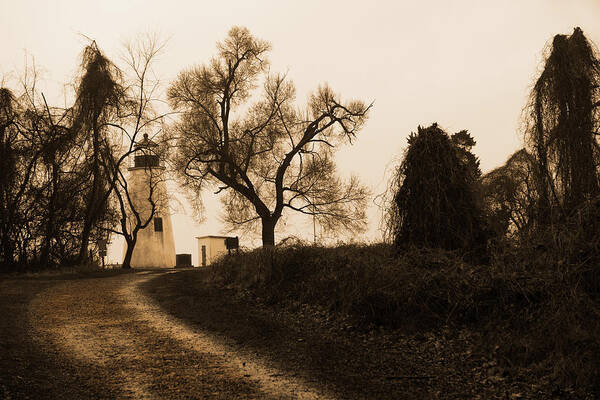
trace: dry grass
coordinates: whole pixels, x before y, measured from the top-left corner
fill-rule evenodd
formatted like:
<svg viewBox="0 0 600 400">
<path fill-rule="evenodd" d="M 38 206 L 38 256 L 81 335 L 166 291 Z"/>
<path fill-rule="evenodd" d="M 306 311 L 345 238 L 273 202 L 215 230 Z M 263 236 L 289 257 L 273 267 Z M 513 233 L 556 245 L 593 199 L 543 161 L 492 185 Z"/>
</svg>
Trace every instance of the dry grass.
<svg viewBox="0 0 600 400">
<path fill-rule="evenodd" d="M 365 328 L 377 325 L 420 331 L 446 326 L 458 328 L 467 327 L 481 334 L 480 345 L 495 353 L 514 373 L 536 373 L 561 385 L 578 385 L 597 391 L 600 376 L 595 364 L 600 354 L 600 306 L 598 292 L 599 277 L 597 263 L 590 261 L 578 264 L 567 263 L 550 250 L 537 248 L 505 250 L 488 266 L 470 265 L 453 253 L 436 250 L 412 249 L 397 255 L 389 245 L 379 245 L 329 247 L 297 246 L 277 248 L 270 253 L 254 251 L 226 257 L 211 269 L 214 281 L 236 288 L 250 289 L 273 303 L 299 302 L 317 305 L 343 315 L 349 315 Z"/>
</svg>

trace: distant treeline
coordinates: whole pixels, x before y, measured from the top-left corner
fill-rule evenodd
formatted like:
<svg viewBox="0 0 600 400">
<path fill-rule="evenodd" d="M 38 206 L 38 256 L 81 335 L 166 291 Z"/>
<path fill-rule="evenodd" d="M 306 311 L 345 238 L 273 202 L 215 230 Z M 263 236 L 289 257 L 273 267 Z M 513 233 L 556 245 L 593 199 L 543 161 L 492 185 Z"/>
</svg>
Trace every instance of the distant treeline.
<svg viewBox="0 0 600 400">
<path fill-rule="evenodd" d="M 353 230 L 365 229 L 367 189 L 354 178 L 346 183 L 336 177 L 331 148 L 344 139 L 351 140 L 364 124 L 371 106 L 358 102 L 342 103 L 328 86 L 318 88 L 304 113 L 295 112 L 293 85 L 282 76 L 269 76 L 265 58 L 271 44 L 253 37 L 245 28 L 233 27 L 224 43 L 218 43 L 219 55 L 208 65 L 184 71 L 163 96 L 149 74 L 151 61 L 161 48 L 153 37 L 128 46 L 128 76 L 101 53 L 94 41 L 84 49 L 79 75 L 74 82 L 74 103 L 68 107 L 51 107 L 42 93 L 37 92 L 35 70 L 26 71 L 20 92 L 0 87 L 0 271 L 89 263 L 95 244 L 115 233 L 123 235 L 128 248 L 122 264 L 127 267 L 140 230 L 151 222 L 157 203 L 151 194 L 143 213 L 132 201 L 124 170 L 129 155 L 137 149 L 142 133 L 160 139 L 156 151 L 161 159 L 174 161 L 180 180 L 196 201 L 207 184 L 224 192 L 224 206 L 230 226 L 261 228 L 265 247 L 275 243 L 274 229 L 285 209 L 313 216 L 326 228 Z M 509 158 L 506 164 L 482 176 L 477 158 L 470 152 L 476 141 L 466 130 L 448 136 L 436 123 L 411 134 L 403 162 L 398 167 L 390 185 L 385 221 L 386 237 L 400 248 L 413 246 L 460 250 L 473 260 L 488 262 L 492 251 L 519 243 L 554 249 L 568 247 L 566 260 L 583 260 L 598 250 L 600 205 L 599 146 L 600 65 L 593 46 L 577 27 L 571 35 L 556 35 L 547 52 L 544 68 L 533 88 L 526 109 L 525 146 Z M 158 114 L 153 104 L 166 96 L 185 117 L 167 129 L 178 139 L 175 157 L 168 158 L 168 135 L 163 135 L 165 114 Z M 230 122 L 229 111 L 250 98 L 251 83 L 265 74 L 265 96 L 239 122 Z"/>
</svg>

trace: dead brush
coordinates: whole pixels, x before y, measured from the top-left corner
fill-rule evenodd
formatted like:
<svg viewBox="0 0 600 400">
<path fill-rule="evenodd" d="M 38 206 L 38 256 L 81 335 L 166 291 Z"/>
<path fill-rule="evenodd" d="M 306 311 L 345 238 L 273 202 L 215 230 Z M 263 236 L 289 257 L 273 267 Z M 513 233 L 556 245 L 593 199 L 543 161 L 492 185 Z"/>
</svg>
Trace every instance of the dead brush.
<svg viewBox="0 0 600 400">
<path fill-rule="evenodd" d="M 350 318 L 359 327 L 367 329 L 374 325 L 400 328 L 405 332 L 425 331 L 442 327 L 467 328 L 480 334 L 479 346 L 499 360 L 510 374 L 517 375 L 522 371 L 548 376 L 564 385 L 575 384 L 590 388 L 598 379 L 597 369 L 593 366 L 600 354 L 600 313 L 598 303 L 597 262 L 565 263 L 565 254 L 579 254 L 579 250 L 560 248 L 553 244 L 543 245 L 506 247 L 507 254 L 496 253 L 490 266 L 468 264 L 453 251 L 412 248 L 398 254 L 393 246 L 384 244 L 343 246 L 332 248 L 298 245 L 274 249 L 271 256 L 272 272 L 269 278 L 261 278 L 262 249 L 225 257 L 212 267 L 214 279 L 231 286 L 252 290 L 256 295 L 272 303 L 296 305 L 300 303 L 315 305 L 336 315 Z M 563 233 L 561 243 L 566 246 L 578 244 Z"/>
<path fill-rule="evenodd" d="M 596 363 L 600 353 L 600 338 L 599 266 L 598 239 L 592 234 L 597 228 L 595 213 L 589 206 L 573 213 L 574 217 L 562 224 L 552 226 L 511 250 L 509 258 L 497 257 L 494 268 L 504 282 L 512 286 L 513 292 L 522 294 L 526 301 L 516 308 L 514 313 L 500 313 L 504 318 L 501 324 L 502 329 L 490 329 L 490 342 L 499 345 L 498 356 L 518 370 L 528 368 L 528 374 L 533 371 L 541 376 L 549 376 L 559 385 L 586 387 L 598 391 L 600 379 Z M 581 215 L 589 216 L 581 219 Z"/>
</svg>

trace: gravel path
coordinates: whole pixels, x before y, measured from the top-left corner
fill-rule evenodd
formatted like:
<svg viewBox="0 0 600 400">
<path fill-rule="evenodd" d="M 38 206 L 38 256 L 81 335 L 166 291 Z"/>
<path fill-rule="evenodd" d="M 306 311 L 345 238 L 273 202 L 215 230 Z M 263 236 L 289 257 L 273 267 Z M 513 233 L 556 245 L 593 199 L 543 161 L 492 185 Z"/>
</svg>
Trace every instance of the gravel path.
<svg viewBox="0 0 600 400">
<path fill-rule="evenodd" d="M 9 368 L 8 375 L 0 379 L 0 398 L 100 398 L 171 399 L 244 398 L 309 399 L 330 397 L 325 393 L 284 372 L 266 367 L 258 357 L 241 356 L 213 335 L 196 331 L 163 311 L 138 289 L 138 285 L 162 272 L 140 272 L 105 278 L 65 280 L 45 284 L 22 281 L 2 282 L 4 301 L 12 303 L 15 316 L 26 307 L 26 320 L 14 320 L 3 325 L 2 347 L 10 350 L 4 356 L 0 368 Z M 36 293 L 28 298 L 23 297 L 23 293 Z M 16 347 L 26 349 L 19 353 Z"/>
</svg>

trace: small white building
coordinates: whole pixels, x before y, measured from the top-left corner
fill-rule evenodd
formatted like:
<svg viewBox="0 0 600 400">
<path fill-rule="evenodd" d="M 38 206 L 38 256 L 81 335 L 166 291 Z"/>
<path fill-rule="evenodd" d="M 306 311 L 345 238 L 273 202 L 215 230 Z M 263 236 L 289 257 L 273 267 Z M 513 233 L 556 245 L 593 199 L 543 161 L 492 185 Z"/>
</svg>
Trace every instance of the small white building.
<svg viewBox="0 0 600 400">
<path fill-rule="evenodd" d="M 209 236 L 204 236 L 196 237 L 198 241 L 198 266 L 203 267 L 208 266 L 220 256 L 226 254 L 228 251 L 226 243 L 228 239 L 237 241 L 237 238 L 222 236 L 207 235 Z"/>
</svg>

